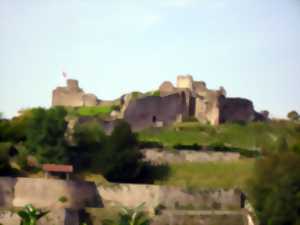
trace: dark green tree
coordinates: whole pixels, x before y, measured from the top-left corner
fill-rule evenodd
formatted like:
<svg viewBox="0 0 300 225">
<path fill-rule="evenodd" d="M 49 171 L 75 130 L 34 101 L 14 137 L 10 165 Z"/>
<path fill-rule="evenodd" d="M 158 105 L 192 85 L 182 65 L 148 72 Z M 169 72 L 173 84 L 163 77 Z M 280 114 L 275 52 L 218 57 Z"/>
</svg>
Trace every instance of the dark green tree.
<svg viewBox="0 0 300 225">
<path fill-rule="evenodd" d="M 287 115 L 288 118 L 293 121 L 296 121 L 300 119 L 300 116 L 297 111 L 293 110 L 294 111 L 289 112 Z"/>
<path fill-rule="evenodd" d="M 131 131 L 129 124 L 124 121 L 120 121 L 115 127 L 111 135 L 107 139 L 105 145 L 101 151 L 97 156 L 98 167 L 100 172 L 105 176 L 108 180 L 118 182 L 131 182 L 135 180 L 138 176 L 141 170 L 142 166 L 142 155 L 137 146 L 137 138 L 135 134 Z"/>
<path fill-rule="evenodd" d="M 276 154 L 272 153 L 262 158 L 257 161 L 255 169 L 255 177 L 250 184 L 250 193 L 261 225 L 298 225 L 300 221 L 300 155 L 294 152 L 282 151 Z"/>
<path fill-rule="evenodd" d="M 66 110 L 62 107 L 55 107 L 48 110 L 41 108 L 36 108 L 31 111 L 31 115 L 27 122 L 26 135 L 26 148 L 28 151 L 28 153 L 33 155 L 42 163 L 65 163 L 69 161 L 68 150 L 67 145 L 65 139 L 65 134 L 67 126 L 67 123 L 65 119 L 66 115 Z"/>
<path fill-rule="evenodd" d="M 97 157 L 96 156 L 101 153 L 102 148 L 105 144 L 107 138 L 99 124 L 99 123 L 93 121 L 82 124 L 76 125 L 74 134 L 74 138 L 76 142 L 76 145 L 71 147 L 70 154 L 72 164 L 76 167 L 77 170 L 83 170 L 88 169 L 97 170 L 98 166 Z"/>
<path fill-rule="evenodd" d="M 0 175 L 8 175 L 11 169 L 9 161 L 9 150 L 11 146 L 11 144 L 9 143 L 2 143 L 4 142 L 0 143 Z"/>
</svg>

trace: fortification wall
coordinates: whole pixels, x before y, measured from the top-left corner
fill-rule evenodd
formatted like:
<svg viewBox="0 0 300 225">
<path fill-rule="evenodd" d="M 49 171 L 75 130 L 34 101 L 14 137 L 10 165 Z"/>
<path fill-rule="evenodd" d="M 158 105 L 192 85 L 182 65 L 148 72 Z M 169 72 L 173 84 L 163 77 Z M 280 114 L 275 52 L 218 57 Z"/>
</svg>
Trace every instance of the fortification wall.
<svg viewBox="0 0 300 225">
<path fill-rule="evenodd" d="M 96 96 L 92 94 L 86 94 L 79 86 L 78 80 L 74 80 L 70 79 L 66 81 L 68 82 L 66 87 L 57 87 L 54 91 L 53 89 L 52 98 L 52 106 L 69 106 L 73 107 L 88 106 L 95 106 L 98 104 L 98 100 Z"/>
<path fill-rule="evenodd" d="M 166 81 L 162 83 L 159 88 L 160 94 L 160 96 L 163 96 L 161 97 L 165 96 L 175 93 L 177 90 L 176 89 L 171 82 L 167 81 Z"/>
<path fill-rule="evenodd" d="M 86 94 L 82 96 L 83 105 L 86 106 L 96 106 L 98 103 L 97 97 L 95 95 L 91 94 Z"/>
<path fill-rule="evenodd" d="M 52 106 L 67 106 L 76 107 L 83 106 L 83 102 L 82 98 L 84 94 L 83 92 L 79 91 L 78 92 L 74 91 L 69 91 L 67 88 L 63 87 L 59 87 L 54 90 L 52 96 Z"/>
<path fill-rule="evenodd" d="M 212 125 L 218 125 L 220 120 L 219 115 L 220 115 L 219 102 L 219 93 L 215 91 L 209 90 L 208 89 L 203 97 L 199 96 L 196 99 L 195 114 L 195 118 L 196 118 L 201 122 L 208 122 Z"/>
<path fill-rule="evenodd" d="M 180 75 L 178 76 L 177 77 L 177 81 L 176 86 L 177 88 L 188 89 L 193 90 L 193 77 L 190 75 Z"/>
<path fill-rule="evenodd" d="M 246 99 L 238 98 L 222 98 L 220 101 L 220 122 L 223 123 L 228 121 L 231 122 L 248 122 L 252 121 L 256 119 L 256 113 L 254 109 L 253 104 L 250 100 Z"/>
<path fill-rule="evenodd" d="M 235 189 L 227 190 L 208 190 L 190 191 L 192 192 L 185 191 L 180 188 L 152 185 L 119 184 L 114 187 L 104 187 L 102 186 L 98 187 L 99 192 L 101 195 L 105 207 L 112 206 L 122 206 L 135 207 L 145 202 L 145 208 L 151 211 L 160 205 L 170 209 L 183 209 L 188 207 L 199 210 L 209 210 L 240 209 L 241 207 L 241 192 Z"/>
<path fill-rule="evenodd" d="M 4 207 L 8 208 L 13 207 L 23 207 L 27 204 L 32 204 L 39 208 L 63 208 L 78 209 L 86 207 L 101 207 L 102 203 L 96 188 L 95 184 L 89 182 L 77 181 L 68 181 L 53 179 L 24 178 L 23 178 L 0 177 L 0 207 Z M 67 200 L 64 203 L 58 200 L 63 197 Z"/>
<path fill-rule="evenodd" d="M 198 151 L 184 150 L 176 151 L 176 153 L 166 150 L 157 149 L 153 148 L 155 149 L 143 149 L 142 151 L 145 157 L 144 161 L 148 161 L 153 163 L 154 164 L 163 164 L 168 163 L 172 164 L 176 163 L 197 162 L 214 162 L 223 161 L 221 162 L 235 161 L 240 159 L 240 154 L 238 153 L 225 152 L 205 151 Z"/>
<path fill-rule="evenodd" d="M 147 127 L 154 126 L 156 122 L 162 122 L 164 125 L 172 123 L 176 121 L 178 115 L 181 114 L 185 115 L 188 109 L 185 100 L 185 96 L 183 96 L 179 93 L 174 94 L 163 97 L 155 96 L 149 96 L 134 100 L 129 103 L 124 114 L 124 118 L 131 126 L 134 131 L 143 129 Z"/>
</svg>

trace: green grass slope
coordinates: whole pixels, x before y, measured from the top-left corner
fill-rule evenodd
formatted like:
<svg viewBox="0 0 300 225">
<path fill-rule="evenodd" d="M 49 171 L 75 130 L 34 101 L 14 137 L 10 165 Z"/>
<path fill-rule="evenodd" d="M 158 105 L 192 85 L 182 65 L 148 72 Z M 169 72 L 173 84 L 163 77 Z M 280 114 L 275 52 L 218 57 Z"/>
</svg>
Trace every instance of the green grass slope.
<svg viewBox="0 0 300 225">
<path fill-rule="evenodd" d="M 170 173 L 167 179 L 162 181 L 156 181 L 156 184 L 170 185 L 175 186 L 179 186 L 184 187 L 188 189 L 211 188 L 232 188 L 236 187 L 244 189 L 247 185 L 247 181 L 253 174 L 254 165 L 255 159 L 244 159 L 239 161 L 227 162 L 218 162 L 196 163 L 174 164 L 170 165 Z"/>
<path fill-rule="evenodd" d="M 255 122 L 243 125 L 237 124 L 224 124 L 217 126 L 203 125 L 197 122 L 186 122 L 177 124 L 170 127 L 162 128 L 152 128 L 139 132 L 139 140 L 147 142 L 157 142 L 162 144 L 166 147 L 171 148 L 179 144 L 184 145 L 190 145 L 197 144 L 203 146 L 226 146 L 252 150 L 271 149 L 277 149 L 280 139 L 284 138 L 290 147 L 300 144 L 300 126 L 299 124 L 287 121 L 272 121 L 268 122 Z"/>
</svg>

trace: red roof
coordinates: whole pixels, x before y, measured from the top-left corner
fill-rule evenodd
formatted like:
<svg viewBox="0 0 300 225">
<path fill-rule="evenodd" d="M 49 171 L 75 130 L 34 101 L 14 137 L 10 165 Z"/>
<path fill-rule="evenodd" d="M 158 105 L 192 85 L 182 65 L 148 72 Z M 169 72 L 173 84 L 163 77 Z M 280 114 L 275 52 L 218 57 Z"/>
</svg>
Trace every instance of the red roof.
<svg viewBox="0 0 300 225">
<path fill-rule="evenodd" d="M 42 167 L 44 171 L 51 172 L 62 172 L 69 173 L 73 172 L 73 166 L 71 165 L 54 164 L 53 164 L 43 164 L 43 166 Z"/>
</svg>

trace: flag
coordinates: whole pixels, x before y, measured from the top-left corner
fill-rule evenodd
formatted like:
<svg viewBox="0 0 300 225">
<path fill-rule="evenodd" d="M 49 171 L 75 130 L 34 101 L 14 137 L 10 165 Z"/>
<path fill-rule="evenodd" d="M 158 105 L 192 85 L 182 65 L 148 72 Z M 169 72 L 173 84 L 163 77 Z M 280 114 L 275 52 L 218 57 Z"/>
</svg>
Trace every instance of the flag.
<svg viewBox="0 0 300 225">
<path fill-rule="evenodd" d="M 62 72 L 62 76 L 65 78 L 67 78 L 67 73 L 66 72 Z"/>
</svg>

